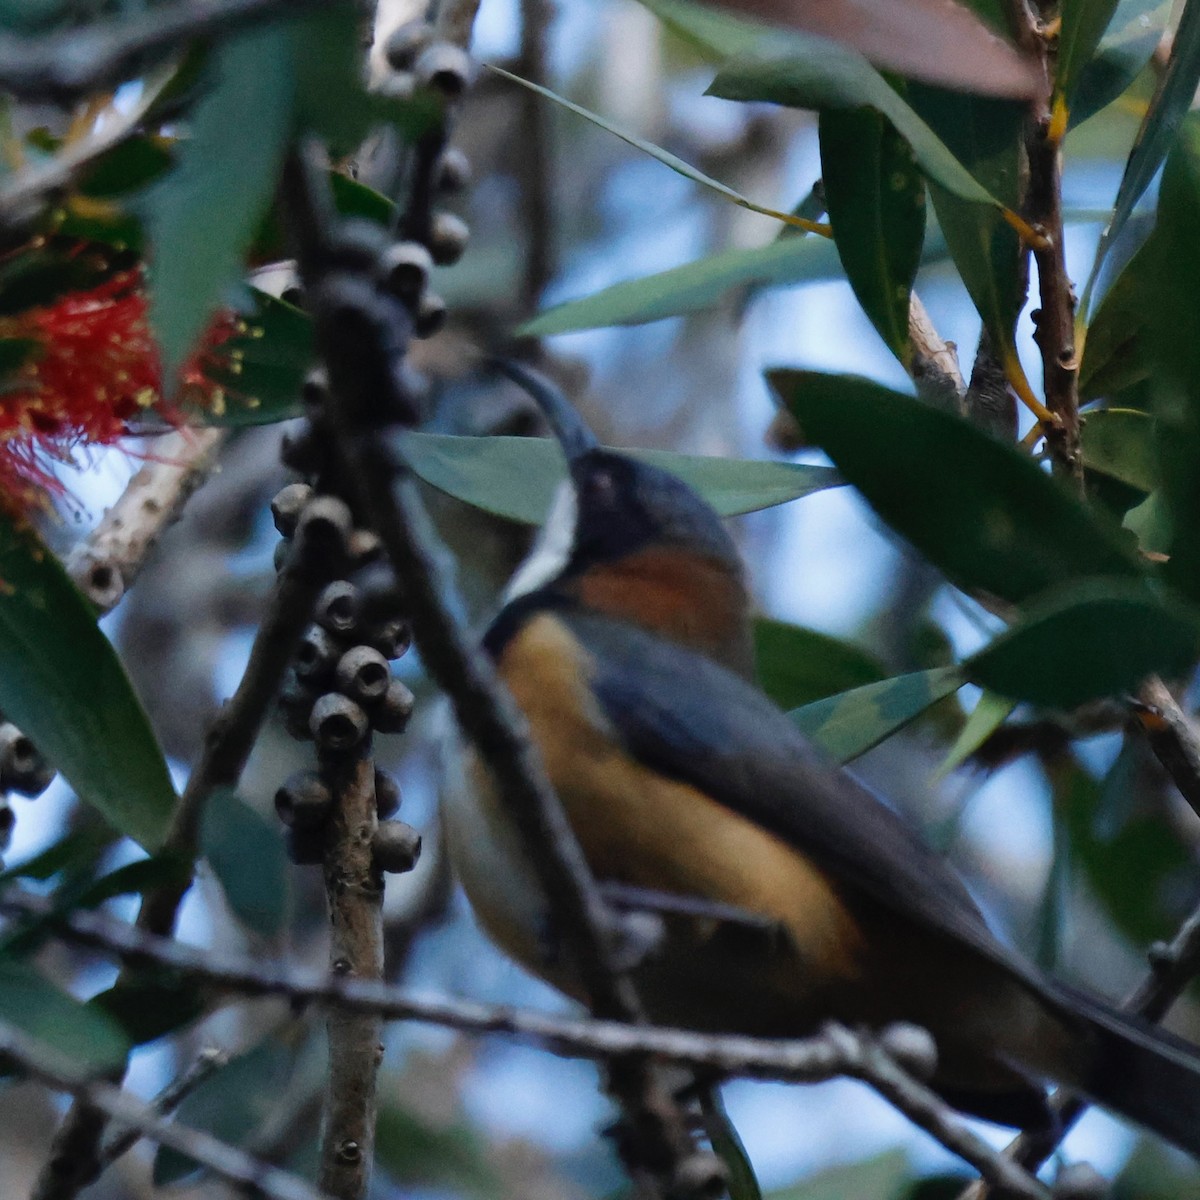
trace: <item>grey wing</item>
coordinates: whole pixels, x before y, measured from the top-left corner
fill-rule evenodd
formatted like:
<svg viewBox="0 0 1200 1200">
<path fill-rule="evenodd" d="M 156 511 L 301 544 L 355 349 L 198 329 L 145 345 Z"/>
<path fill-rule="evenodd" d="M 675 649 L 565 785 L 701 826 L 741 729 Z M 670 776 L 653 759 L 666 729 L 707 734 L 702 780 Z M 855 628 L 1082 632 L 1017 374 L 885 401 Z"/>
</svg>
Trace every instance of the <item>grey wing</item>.
<svg viewBox="0 0 1200 1200">
<path fill-rule="evenodd" d="M 962 881 L 919 837 L 913 828 L 847 772 L 825 761 L 763 693 L 708 659 L 627 625 L 591 614 L 572 613 L 565 617 L 593 658 L 592 689 L 627 750 L 649 766 L 700 789 L 715 800 L 747 816 L 802 851 L 843 885 L 906 915 L 932 930 L 965 942 L 1034 985 L 1043 986 L 1042 979 L 994 938 Z"/>
</svg>

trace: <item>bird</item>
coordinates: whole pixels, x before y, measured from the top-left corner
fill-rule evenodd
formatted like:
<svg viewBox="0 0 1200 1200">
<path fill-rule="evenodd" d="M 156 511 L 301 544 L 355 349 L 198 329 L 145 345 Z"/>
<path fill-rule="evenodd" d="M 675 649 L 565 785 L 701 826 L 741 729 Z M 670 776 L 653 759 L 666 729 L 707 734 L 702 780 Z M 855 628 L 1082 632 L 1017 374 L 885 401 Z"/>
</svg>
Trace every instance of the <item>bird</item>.
<svg viewBox="0 0 1200 1200">
<path fill-rule="evenodd" d="M 515 701 L 601 893 L 623 909 L 652 913 L 660 935 L 631 971 L 646 1014 L 655 1023 L 705 1032 L 787 1039 L 813 1033 L 829 1020 L 870 1031 L 910 1022 L 928 1031 L 938 1048 L 930 1085 L 954 1110 L 1000 1124 L 1038 1132 L 1055 1127 L 1046 1089 L 1063 1084 L 1200 1157 L 1200 1051 L 1189 1043 L 1044 973 L 995 937 L 964 882 L 897 812 L 844 768 L 825 759 L 755 684 L 751 645 L 752 602 L 738 550 L 714 509 L 674 474 L 601 446 L 568 400 L 544 376 L 512 361 L 499 366 L 537 401 L 566 457 L 568 470 L 532 550 L 512 579 L 482 644 Z M 510 956 L 566 994 L 585 1001 L 582 985 L 549 936 L 551 913 L 531 860 L 479 756 L 467 748 L 458 784 L 448 788 L 442 817 L 450 859 L 484 931 Z"/>
</svg>

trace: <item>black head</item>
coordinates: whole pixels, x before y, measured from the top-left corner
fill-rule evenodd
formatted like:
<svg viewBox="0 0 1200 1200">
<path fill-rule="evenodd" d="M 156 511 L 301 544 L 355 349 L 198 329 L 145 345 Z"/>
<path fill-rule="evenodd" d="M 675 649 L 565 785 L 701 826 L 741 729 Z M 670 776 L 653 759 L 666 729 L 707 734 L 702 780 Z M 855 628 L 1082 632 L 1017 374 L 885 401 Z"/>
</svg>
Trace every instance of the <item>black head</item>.
<svg viewBox="0 0 1200 1200">
<path fill-rule="evenodd" d="M 567 458 L 571 485 L 558 494 L 542 538 L 543 557 L 536 582 L 532 578 L 521 587 L 524 568 L 514 581 L 513 592 L 531 590 L 529 584 L 540 587 L 554 579 L 568 578 L 650 548 L 668 548 L 692 553 L 719 564 L 740 577 L 742 566 L 735 546 L 714 509 L 676 475 L 621 453 L 601 447 L 568 400 L 542 376 L 506 361 L 499 368 L 537 400 Z"/>
</svg>

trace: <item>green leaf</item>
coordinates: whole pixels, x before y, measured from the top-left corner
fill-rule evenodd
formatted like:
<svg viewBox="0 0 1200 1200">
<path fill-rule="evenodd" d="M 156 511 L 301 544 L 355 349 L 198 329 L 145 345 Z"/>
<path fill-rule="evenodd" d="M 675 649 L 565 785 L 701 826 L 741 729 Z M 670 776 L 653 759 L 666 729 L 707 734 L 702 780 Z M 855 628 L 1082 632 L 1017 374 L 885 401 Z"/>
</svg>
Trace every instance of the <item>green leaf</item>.
<svg viewBox="0 0 1200 1200">
<path fill-rule="evenodd" d="M 220 883 L 231 910 L 248 929 L 266 939 L 275 939 L 283 929 L 288 913 L 290 871 L 279 829 L 229 790 L 220 789 L 211 796 L 205 807 L 200 843 L 202 852 Z"/>
<path fill-rule="evenodd" d="M 954 743 L 934 773 L 934 780 L 943 778 L 967 761 L 1004 722 L 1017 705 L 1016 701 L 984 690 Z"/>
<path fill-rule="evenodd" d="M 906 674 L 867 685 L 805 705 L 789 714 L 799 729 L 839 762 L 846 763 L 866 752 L 918 717 L 934 704 L 955 692 L 966 682 L 965 672 L 956 665 Z"/>
<path fill-rule="evenodd" d="M 1059 37 L 1055 87 L 1070 104 L 1084 68 L 1092 59 L 1117 8 L 1117 0 L 1063 0 L 1060 8 L 1061 26 Z"/>
<path fill-rule="evenodd" d="M 999 354 L 1015 362 L 1014 326 L 1025 299 L 1021 268 L 1022 252 L 1018 235 L 996 207 L 980 205 L 931 178 L 930 193 L 936 214 L 953 260 Z M 910 84 L 908 91 L 910 102 L 950 150 L 990 194 L 1010 209 L 1018 208 L 1025 109 L 1009 102 L 955 93 L 925 85 Z"/>
<path fill-rule="evenodd" d="M 60 563 L 30 530 L 18 530 L 4 517 L 0 525 L 0 710 L 27 735 L 87 804 L 91 804 L 116 828 L 153 852 L 162 843 L 176 798 L 167 767 L 143 709 L 113 649 L 96 624 L 92 609 L 68 578 Z"/>
<path fill-rule="evenodd" d="M 797 1183 L 768 1193 L 767 1200 L 894 1200 L 902 1194 L 912 1175 L 907 1153 L 901 1149 L 892 1149 L 875 1156 L 820 1171 Z"/>
<path fill-rule="evenodd" d="M 1098 245 L 1091 275 L 1085 289 L 1081 310 L 1086 315 L 1090 293 L 1102 262 L 1122 231 L 1136 204 L 1151 182 L 1170 150 L 1200 84 L 1200 2 L 1187 0 L 1172 43 L 1170 59 L 1146 114 L 1127 163 L 1114 205 L 1113 216 Z"/>
<path fill-rule="evenodd" d="M 380 1105 L 376 1132 L 376 1156 L 378 1164 L 398 1184 L 412 1189 L 418 1185 L 428 1185 L 480 1197 L 493 1197 L 503 1192 L 496 1168 L 490 1160 L 486 1142 L 472 1126 L 461 1122 L 440 1126 L 393 1100 Z"/>
<path fill-rule="evenodd" d="M 1157 485 L 1157 469 L 1154 419 L 1148 414 L 1139 410 L 1113 408 L 1087 413 L 1084 418 L 1080 436 L 1087 470 L 1100 472 L 1144 493 L 1150 493 Z"/>
<path fill-rule="evenodd" d="M 710 62 L 721 63 L 733 57 L 744 57 L 778 42 L 781 37 L 790 37 L 774 27 L 732 15 L 718 9 L 680 0 L 640 0 L 664 25 Z"/>
<path fill-rule="evenodd" d="M 283 1098 L 295 1058 L 295 1048 L 277 1036 L 271 1034 L 251 1050 L 230 1060 L 207 1077 L 182 1103 L 176 1115 L 180 1124 L 207 1133 L 228 1144 L 242 1147 L 275 1110 Z M 154 1159 L 153 1180 L 156 1187 L 165 1187 L 195 1177 L 201 1169 L 193 1160 L 168 1147 L 160 1147 Z"/>
<path fill-rule="evenodd" d="M 768 371 L 769 383 L 799 421 L 807 437 L 827 451 L 845 479 L 856 487 L 881 517 L 960 586 L 979 589 L 1012 601 L 1022 601 L 1060 582 L 1087 575 L 1139 576 L 1141 568 L 1133 548 L 1115 524 L 1090 511 L 1026 456 L 961 419 L 863 379 L 792 370 Z"/>
<path fill-rule="evenodd" d="M 1195 612 L 1156 597 L 1144 583 L 1115 580 L 1089 580 L 1069 584 L 1034 602 L 1017 621 L 965 664 L 972 680 L 1002 695 L 1050 707 L 1069 708 L 1131 689 L 1152 672 L 1174 677 L 1193 666 L 1200 653 L 1200 618 Z"/>
<path fill-rule="evenodd" d="M 748 199 L 733 189 L 705 174 L 670 152 L 615 125 L 598 115 L 562 97 L 548 89 L 491 64 L 488 68 L 495 73 L 534 92 L 612 134 L 693 182 L 714 191 L 741 207 L 791 224 L 795 222 L 786 214 L 776 209 L 762 206 Z"/>
<path fill-rule="evenodd" d="M 44 850 L 0 872 L 0 883 L 7 883 L 19 877 L 44 881 L 62 872 L 72 872 L 83 866 L 92 866 L 117 839 L 117 834 L 97 823 L 98 827 L 65 834 Z"/>
<path fill-rule="evenodd" d="M 1200 114 L 1186 119 L 1164 170 L 1159 196 L 1158 220 L 1147 251 L 1150 259 L 1145 294 L 1157 319 L 1147 321 L 1146 335 L 1153 361 L 1151 383 L 1156 417 L 1159 475 L 1173 528 L 1165 574 L 1183 593 L 1200 599 L 1200 416 L 1200 314 L 1196 300 L 1196 282 L 1200 268 L 1200 229 L 1195 218 L 1200 200 Z"/>
<path fill-rule="evenodd" d="M 86 166 L 76 185 L 81 194 L 93 199 L 109 199 L 145 187 L 160 176 L 173 165 L 174 155 L 166 139 L 142 133 L 134 133 Z"/>
<path fill-rule="evenodd" d="M 1087 328 L 1079 377 L 1080 399 L 1085 400 L 1111 396 L 1150 377 L 1152 370 L 1148 332 L 1151 323 L 1149 299 L 1155 262 L 1155 241 L 1152 235 L 1133 255 L 1104 295 Z"/>
<path fill-rule="evenodd" d="M 314 356 L 311 318 L 299 308 L 251 288 L 251 310 L 243 314 L 241 324 L 244 329 L 212 353 L 206 361 L 205 375 L 222 388 L 221 402 L 204 408 L 187 408 L 188 420 L 197 424 L 239 427 L 272 423 L 302 415 L 300 392 Z"/>
<path fill-rule="evenodd" d="M 549 439 L 510 437 L 470 437 L 410 432 L 403 435 L 401 446 L 410 467 L 424 482 L 456 498 L 492 514 L 528 524 L 541 524 L 549 509 L 556 487 L 567 476 L 560 448 Z M 836 473 L 826 468 L 771 461 L 740 460 L 682 455 L 664 451 L 628 450 L 629 457 L 669 470 L 698 491 L 722 516 L 736 515 L 777 505 L 841 483 Z"/>
<path fill-rule="evenodd" d="M 822 176 L 828 212 L 840 258 L 856 298 L 889 348 L 906 368 L 911 358 L 908 320 L 911 291 L 920 259 L 925 227 L 925 187 L 909 146 L 888 121 L 872 108 L 822 111 L 819 123 Z"/>
<path fill-rule="evenodd" d="M 1172 7 L 1171 0 L 1120 0 L 1096 54 L 1080 71 L 1070 112 L 1070 124 L 1078 125 L 1113 102 L 1128 89 L 1146 65 L 1160 41 L 1168 23 Z"/>
<path fill-rule="evenodd" d="M 26 964 L 0 958 L 0 1018 L 51 1048 L 90 1074 L 101 1075 L 123 1068 L 130 1045 L 116 1022 L 75 999 L 46 980 Z"/>
<path fill-rule="evenodd" d="M 753 627 L 757 676 L 761 687 L 780 708 L 791 709 L 855 687 L 884 679 L 886 672 L 879 661 L 855 644 L 811 629 L 767 618 L 757 618 Z"/>
<path fill-rule="evenodd" d="M 1185 913 L 1172 911 L 1168 899 L 1174 892 L 1186 894 L 1193 871 L 1193 858 L 1157 810 L 1131 805 L 1130 798 L 1144 793 L 1147 764 L 1143 749 L 1128 738 L 1101 785 L 1073 763 L 1052 773 L 1056 809 L 1065 826 L 1072 864 L 1078 867 L 1105 913 L 1134 946 L 1143 947 L 1172 933 Z"/>
<path fill-rule="evenodd" d="M 837 250 L 831 240 L 815 237 L 788 237 L 755 248 L 724 251 L 682 266 L 641 278 L 620 282 L 593 294 L 552 307 L 536 316 L 518 331 L 521 336 L 542 337 L 576 330 L 645 323 L 715 306 L 733 288 L 748 286 L 770 287 L 836 279 L 842 274 Z"/>
<path fill-rule="evenodd" d="M 176 168 L 144 198 L 141 206 L 151 250 L 149 275 L 150 317 L 163 358 L 165 378 L 173 378 L 203 332 L 226 288 L 238 278 L 248 249 L 273 196 L 292 126 L 292 85 L 289 32 L 285 27 L 266 27 L 226 42 L 214 53 L 210 67 L 217 74 L 210 91 L 195 104 L 189 118 L 190 139 L 180 143 Z"/>
<path fill-rule="evenodd" d="M 801 40 L 806 48 L 804 54 L 783 58 L 739 60 L 724 66 L 706 93 L 723 99 L 774 103 L 803 109 L 853 108 L 869 106 L 882 113 L 909 144 L 925 175 L 961 198 L 977 204 L 994 205 L 999 203 L 969 172 L 927 124 L 864 58 L 836 43 L 817 38 L 803 38 L 793 35 L 788 44 Z"/>
<path fill-rule="evenodd" d="M 88 1000 L 88 1009 L 102 1013 L 117 1022 L 134 1045 L 143 1045 L 182 1028 L 204 1015 L 208 1002 L 206 995 L 197 985 L 194 979 L 183 978 L 172 972 L 160 971 L 149 977 L 119 982 Z"/>
</svg>

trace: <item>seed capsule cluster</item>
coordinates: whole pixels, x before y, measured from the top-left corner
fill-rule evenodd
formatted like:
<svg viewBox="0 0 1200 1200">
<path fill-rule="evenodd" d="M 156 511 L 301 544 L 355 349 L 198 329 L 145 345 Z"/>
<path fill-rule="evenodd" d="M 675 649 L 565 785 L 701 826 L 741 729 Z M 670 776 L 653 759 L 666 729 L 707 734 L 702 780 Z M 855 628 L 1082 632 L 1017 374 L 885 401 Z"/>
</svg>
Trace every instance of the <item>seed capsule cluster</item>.
<svg viewBox="0 0 1200 1200">
<path fill-rule="evenodd" d="M 322 435 L 319 406 L 311 404 L 309 420 L 284 448 L 284 462 L 313 481 L 286 485 L 272 500 L 271 511 L 282 540 L 276 555 L 277 569 L 285 568 L 297 537 L 321 546 L 321 559 L 345 575 L 327 584 L 317 598 L 313 622 L 305 632 L 281 688 L 280 703 L 286 729 L 297 739 L 315 742 L 320 769 L 291 776 L 275 795 L 276 810 L 287 828 L 288 853 L 298 865 L 322 862 L 325 826 L 335 802 L 331 779 L 344 756 L 361 754 L 373 732 L 398 734 L 406 728 L 415 703 L 410 689 L 391 674 L 390 663 L 404 655 L 412 641 L 402 593 L 390 568 L 382 561 L 379 540 L 372 531 L 356 527 L 352 508 L 341 498 L 323 489 L 337 476 L 329 438 Z M 378 869 L 392 873 L 412 870 L 420 851 L 420 836 L 407 824 L 392 819 L 400 804 L 399 787 L 385 771 L 375 771 L 376 808 L 380 822 L 371 846 Z M 309 382 L 310 391 L 323 387 L 318 379 Z"/>
<path fill-rule="evenodd" d="M 0 718 L 0 794 L 0 847 L 0 852 L 7 848 L 15 825 L 16 816 L 6 799 L 7 795 L 15 793 L 31 798 L 39 796 L 49 785 L 55 773 L 30 740 L 13 724 Z"/>
</svg>

